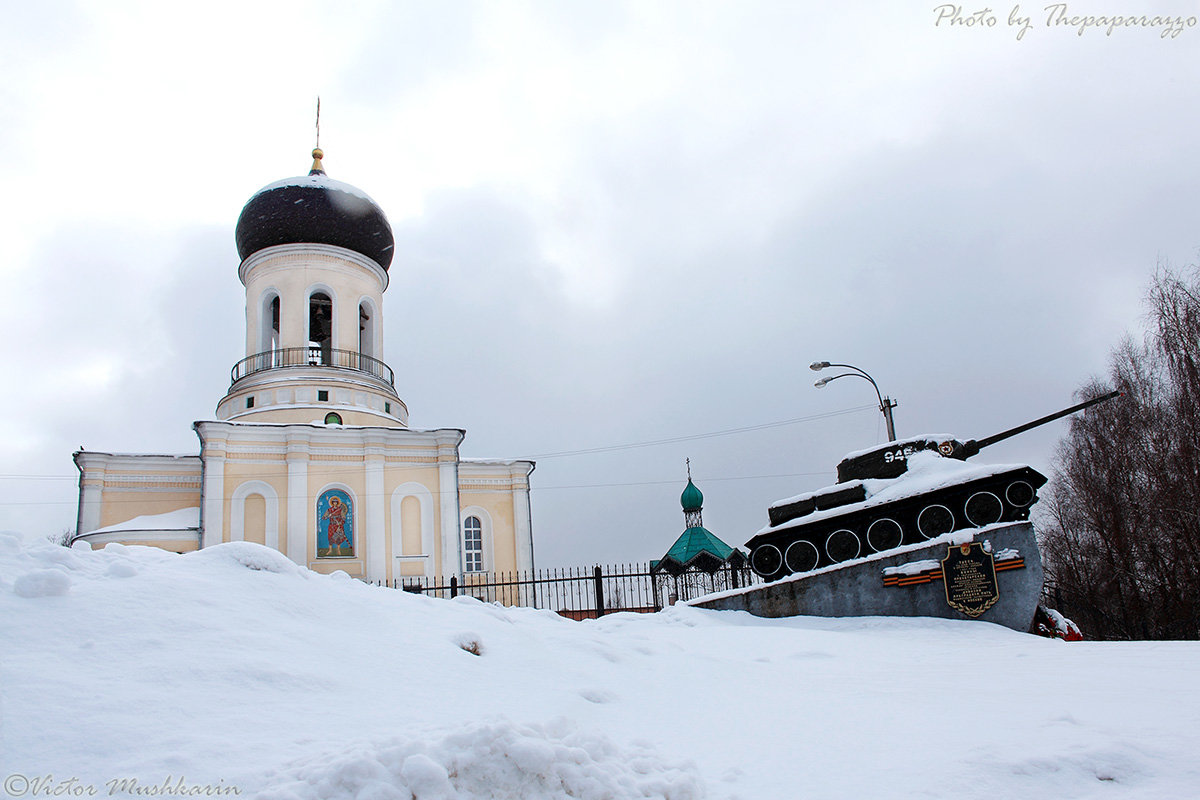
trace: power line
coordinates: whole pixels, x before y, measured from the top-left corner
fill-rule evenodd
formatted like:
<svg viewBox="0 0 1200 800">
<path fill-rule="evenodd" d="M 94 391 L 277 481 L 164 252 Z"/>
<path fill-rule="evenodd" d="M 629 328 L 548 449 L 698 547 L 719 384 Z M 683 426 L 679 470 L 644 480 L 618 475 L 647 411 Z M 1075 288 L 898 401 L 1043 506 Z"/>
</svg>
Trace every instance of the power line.
<svg viewBox="0 0 1200 800">
<path fill-rule="evenodd" d="M 703 433 L 623 444 L 537 454 L 524 458 L 542 460 L 551 458 L 609 452 L 711 438 L 779 427 L 830 418 L 875 408 L 873 405 L 863 405 L 804 417 Z"/>
<path fill-rule="evenodd" d="M 537 491 L 565 489 L 630 487 L 653 485 L 680 484 L 678 477 L 667 480 L 604 483 L 530 487 L 531 494 Z M 782 474 L 714 477 L 695 477 L 695 483 L 708 483 L 747 480 L 757 480 L 800 477 L 825 476 L 828 472 L 803 472 Z"/>
<path fill-rule="evenodd" d="M 32 475 L 10 474 L 0 474 L 0 479 L 31 480 L 76 480 L 79 475 Z"/>
</svg>

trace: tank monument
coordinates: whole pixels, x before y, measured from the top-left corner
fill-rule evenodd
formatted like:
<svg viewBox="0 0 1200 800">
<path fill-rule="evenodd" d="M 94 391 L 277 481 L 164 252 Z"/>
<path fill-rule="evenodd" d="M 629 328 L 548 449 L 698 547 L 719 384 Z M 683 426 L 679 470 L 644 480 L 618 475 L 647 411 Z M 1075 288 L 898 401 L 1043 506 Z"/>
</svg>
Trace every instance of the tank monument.
<svg viewBox="0 0 1200 800">
<path fill-rule="evenodd" d="M 1030 513 L 1047 478 L 1028 465 L 979 465 L 966 462 L 988 446 L 1117 397 L 1114 391 L 980 440 L 960 441 L 948 435 L 928 435 L 892 441 L 878 447 L 849 454 L 838 464 L 836 485 L 780 500 L 768 507 L 768 524 L 747 542 L 751 567 L 766 583 L 697 598 L 692 604 L 711 609 L 744 610 L 759 616 L 925 616 L 985 620 L 1025 632 L 1033 629 L 1043 582 L 1043 569 Z M 879 397 L 894 439 L 889 411 L 895 402 Z"/>
</svg>

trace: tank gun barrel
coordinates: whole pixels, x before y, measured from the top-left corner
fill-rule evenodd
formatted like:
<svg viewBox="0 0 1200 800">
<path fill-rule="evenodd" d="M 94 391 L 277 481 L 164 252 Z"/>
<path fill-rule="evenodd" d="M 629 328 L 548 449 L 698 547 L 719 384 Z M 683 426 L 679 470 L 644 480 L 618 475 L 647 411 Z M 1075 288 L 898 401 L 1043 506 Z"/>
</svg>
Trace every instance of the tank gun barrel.
<svg viewBox="0 0 1200 800">
<path fill-rule="evenodd" d="M 1049 415 L 979 440 L 970 440 L 963 444 L 963 458 L 968 458 L 978 453 L 981 449 L 1032 429 L 1117 397 L 1121 395 L 1121 391 L 1114 391 L 1086 401 Z"/>
</svg>

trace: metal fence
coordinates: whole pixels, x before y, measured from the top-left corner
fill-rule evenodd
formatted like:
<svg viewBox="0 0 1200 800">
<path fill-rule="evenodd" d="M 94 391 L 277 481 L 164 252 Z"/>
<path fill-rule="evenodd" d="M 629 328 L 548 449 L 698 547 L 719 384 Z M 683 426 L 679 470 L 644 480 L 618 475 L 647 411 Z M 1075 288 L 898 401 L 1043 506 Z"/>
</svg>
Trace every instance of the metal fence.
<svg viewBox="0 0 1200 800">
<path fill-rule="evenodd" d="M 761 579 L 747 568 L 724 568 L 712 574 L 691 570 L 675 577 L 665 572 L 652 572 L 647 563 L 568 568 L 502 573 L 473 573 L 446 578 L 404 577 L 387 582 L 390 587 L 441 598 L 452 598 L 461 595 L 475 597 L 481 601 L 551 610 L 565 617 L 578 620 L 594 618 L 619 611 L 646 613 L 657 611 L 677 600 L 688 600 L 710 592 L 760 583 Z"/>
<path fill-rule="evenodd" d="M 330 367 L 366 373 L 394 385 L 394 372 L 387 364 L 380 360 L 358 352 L 327 347 L 309 347 L 280 348 L 251 355 L 237 362 L 231 370 L 231 383 L 235 383 L 242 378 L 264 370 L 293 367 Z"/>
</svg>

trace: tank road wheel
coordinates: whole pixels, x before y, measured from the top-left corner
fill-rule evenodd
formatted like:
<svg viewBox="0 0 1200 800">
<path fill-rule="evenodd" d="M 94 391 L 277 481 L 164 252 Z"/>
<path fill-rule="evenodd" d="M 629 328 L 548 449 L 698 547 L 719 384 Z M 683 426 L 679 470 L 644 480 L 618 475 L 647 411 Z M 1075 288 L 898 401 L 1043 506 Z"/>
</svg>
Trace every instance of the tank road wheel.
<svg viewBox="0 0 1200 800">
<path fill-rule="evenodd" d="M 972 494 L 966 502 L 964 508 L 965 517 L 974 527 L 982 527 L 999 521 L 1003 515 L 1003 502 L 993 493 L 984 491 Z"/>
<path fill-rule="evenodd" d="M 931 539 L 949 532 L 954 529 L 955 520 L 953 514 L 947 507 L 937 504 L 933 504 L 924 508 L 917 517 L 917 529 L 924 538 Z"/>
<path fill-rule="evenodd" d="M 770 544 L 762 544 L 755 548 L 751 556 L 751 568 L 762 577 L 769 578 L 779 573 L 783 561 L 782 556 L 778 548 Z"/>
<path fill-rule="evenodd" d="M 1009 503 L 1018 508 L 1024 508 L 1033 504 L 1036 498 L 1036 492 L 1030 484 L 1022 480 L 1018 480 L 1008 485 L 1005 491 L 1005 496 Z"/>
<path fill-rule="evenodd" d="M 847 529 L 840 529 L 830 535 L 825 544 L 826 553 L 833 562 L 840 562 L 856 558 L 860 554 L 861 546 L 859 539 L 855 533 Z"/>
<path fill-rule="evenodd" d="M 901 545 L 903 538 L 903 529 L 896 521 L 888 518 L 882 518 L 872 522 L 867 531 L 866 537 L 868 545 L 876 552 L 891 549 Z"/>
<path fill-rule="evenodd" d="M 815 545 L 805 540 L 799 540 L 790 544 L 785 551 L 784 561 L 788 569 L 793 572 L 806 572 L 816 568 L 821 556 Z"/>
</svg>

